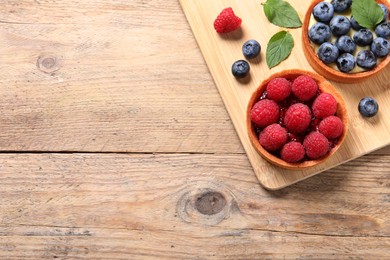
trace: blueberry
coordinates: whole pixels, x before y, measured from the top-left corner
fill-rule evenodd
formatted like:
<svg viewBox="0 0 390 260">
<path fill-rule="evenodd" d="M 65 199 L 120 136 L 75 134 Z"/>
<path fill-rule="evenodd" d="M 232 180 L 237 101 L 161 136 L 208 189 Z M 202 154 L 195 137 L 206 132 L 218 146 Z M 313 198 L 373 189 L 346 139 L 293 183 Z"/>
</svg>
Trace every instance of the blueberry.
<svg viewBox="0 0 390 260">
<path fill-rule="evenodd" d="M 343 72 L 347 73 L 354 69 L 354 68 L 356 64 L 355 59 L 353 55 L 349 53 L 342 53 L 337 59 L 336 63 L 339 70 Z"/>
<path fill-rule="evenodd" d="M 352 15 L 350 19 L 351 26 L 353 29 L 357 31 L 361 29 L 364 29 L 364 27 L 360 26 L 360 25 L 355 19 Z"/>
<path fill-rule="evenodd" d="M 335 12 L 340 13 L 346 11 L 352 4 L 352 0 L 332 0 L 331 3 L 333 5 Z"/>
<path fill-rule="evenodd" d="M 366 46 L 371 44 L 373 40 L 373 35 L 371 31 L 367 29 L 360 29 L 359 31 L 355 32 L 355 34 L 353 36 L 354 41 L 357 45 L 362 46 Z"/>
<path fill-rule="evenodd" d="M 390 22 L 386 22 L 388 23 L 383 23 L 378 25 L 375 30 L 375 34 L 376 33 L 378 37 L 380 37 L 388 39 L 390 38 Z"/>
<path fill-rule="evenodd" d="M 343 35 L 336 40 L 335 44 L 341 53 L 352 53 L 354 52 L 356 48 L 356 44 L 355 43 L 350 36 L 344 35 Z"/>
<path fill-rule="evenodd" d="M 328 41 L 331 37 L 331 31 L 329 26 L 323 23 L 319 22 L 315 24 L 309 29 L 308 35 L 311 41 L 317 44 L 321 44 Z"/>
<path fill-rule="evenodd" d="M 318 50 L 318 56 L 324 63 L 329 64 L 335 62 L 337 58 L 339 55 L 339 51 L 337 47 L 333 44 L 328 42 L 322 43 Z"/>
<path fill-rule="evenodd" d="M 390 51 L 390 43 L 386 39 L 379 37 L 377 38 L 375 38 L 371 46 L 371 51 L 378 57 L 384 57 L 388 55 Z"/>
<path fill-rule="evenodd" d="M 252 59 L 258 56 L 261 50 L 261 47 L 259 43 L 255 40 L 248 40 L 243 44 L 242 49 L 243 55 L 248 59 Z"/>
<path fill-rule="evenodd" d="M 373 52 L 368 50 L 361 50 L 357 55 L 356 61 L 358 66 L 362 67 L 362 68 L 370 70 L 376 66 L 377 62 L 376 58 Z"/>
<path fill-rule="evenodd" d="M 387 19 L 389 15 L 389 11 L 387 7 L 385 5 L 381 4 L 378 5 L 381 7 L 381 8 L 384 14 L 384 18 L 383 18 L 382 22 L 386 21 L 386 19 Z"/>
<path fill-rule="evenodd" d="M 358 109 L 361 115 L 365 117 L 372 117 L 376 115 L 379 109 L 379 106 L 377 102 L 374 98 L 370 97 L 366 97 L 362 99 L 361 99 L 358 106 Z"/>
<path fill-rule="evenodd" d="M 250 67 L 248 63 L 244 60 L 239 60 L 235 62 L 234 62 L 232 66 L 232 74 L 237 78 L 243 78 L 249 73 Z"/>
<path fill-rule="evenodd" d="M 313 8 L 313 12 L 312 12 L 315 19 L 318 21 L 327 23 L 328 22 L 332 19 L 334 12 L 334 6 L 327 2 L 320 2 Z"/>
<path fill-rule="evenodd" d="M 330 22 L 330 28 L 333 34 L 333 35 L 338 36 L 344 35 L 348 33 L 350 31 L 351 27 L 351 26 L 350 22 L 348 18 L 344 16 L 339 15 L 334 17 L 333 17 L 331 21 Z"/>
</svg>

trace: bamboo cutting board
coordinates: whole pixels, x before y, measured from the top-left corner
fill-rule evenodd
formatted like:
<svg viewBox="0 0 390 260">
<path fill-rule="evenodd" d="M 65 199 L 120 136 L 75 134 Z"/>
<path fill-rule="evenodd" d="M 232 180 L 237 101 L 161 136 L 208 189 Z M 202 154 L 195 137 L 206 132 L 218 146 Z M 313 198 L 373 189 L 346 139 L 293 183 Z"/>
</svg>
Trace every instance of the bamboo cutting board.
<svg viewBox="0 0 390 260">
<path fill-rule="evenodd" d="M 259 181 L 265 188 L 273 190 L 280 189 L 348 161 L 390 144 L 390 122 L 389 118 L 390 110 L 390 65 L 377 75 L 364 82 L 355 84 L 343 84 L 333 82 L 346 101 L 349 114 L 349 130 L 345 142 L 335 155 L 322 164 L 306 170 L 294 171 L 279 168 L 268 163 L 258 155 L 252 146 L 248 137 L 245 125 L 247 103 L 250 97 L 261 81 L 274 73 L 287 69 L 295 68 L 313 71 L 304 56 L 301 43 L 301 28 L 295 29 L 288 29 L 293 35 L 295 46 L 289 58 L 271 70 L 267 66 L 265 60 L 265 51 L 267 43 L 273 34 L 283 29 L 270 23 L 265 16 L 260 0 L 211 0 L 207 1 L 195 0 L 179 0 L 190 25 L 217 87 Z M 244 58 L 241 52 L 242 43 L 250 39 L 256 39 L 262 46 L 261 57 L 251 63 L 250 79 L 246 82 L 239 82 L 231 74 L 231 66 L 234 61 Z M 232 7 L 237 16 L 241 17 L 243 21 L 240 29 L 228 35 L 218 35 L 213 28 L 213 22 L 222 9 L 227 7 Z M 380 109 L 379 113 L 373 118 L 367 119 L 360 116 L 357 107 L 360 99 L 366 96 L 371 96 L 377 99 Z M 296 9 L 302 21 L 311 1 L 289 0 L 290 4 Z"/>
</svg>

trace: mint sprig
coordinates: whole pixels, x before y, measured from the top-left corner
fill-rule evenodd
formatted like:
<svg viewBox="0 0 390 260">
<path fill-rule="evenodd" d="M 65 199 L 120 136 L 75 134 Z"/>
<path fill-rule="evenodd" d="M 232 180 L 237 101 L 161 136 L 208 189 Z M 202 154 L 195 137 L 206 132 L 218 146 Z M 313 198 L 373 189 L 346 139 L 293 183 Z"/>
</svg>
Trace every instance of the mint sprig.
<svg viewBox="0 0 390 260">
<path fill-rule="evenodd" d="M 270 69 L 274 67 L 280 63 L 288 57 L 293 49 L 294 43 L 292 35 L 289 32 L 285 31 L 280 31 L 271 37 L 270 41 L 268 43 L 266 53 L 266 60 L 267 64 Z"/>
<path fill-rule="evenodd" d="M 383 20 L 384 14 L 383 10 L 380 7 L 374 0 L 353 0 L 352 5 L 352 15 L 361 27 L 362 26 L 368 28 L 372 28 L 372 29 Z"/>
<path fill-rule="evenodd" d="M 288 28 L 297 28 L 302 26 L 302 23 L 296 11 L 288 2 L 281 0 L 267 0 L 263 5 L 264 12 L 269 21 L 274 24 L 281 27 Z"/>
</svg>

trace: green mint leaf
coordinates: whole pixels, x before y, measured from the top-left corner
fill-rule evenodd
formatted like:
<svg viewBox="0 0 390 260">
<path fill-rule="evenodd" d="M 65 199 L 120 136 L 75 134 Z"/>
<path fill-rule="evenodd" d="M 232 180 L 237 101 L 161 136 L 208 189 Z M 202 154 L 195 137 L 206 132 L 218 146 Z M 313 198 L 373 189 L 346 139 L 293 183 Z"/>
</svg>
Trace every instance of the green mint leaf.
<svg viewBox="0 0 390 260">
<path fill-rule="evenodd" d="M 359 24 L 360 25 L 367 28 L 373 28 L 383 20 L 384 14 L 383 10 L 380 7 L 374 0 L 353 0 L 352 5 L 352 14 L 355 19 Z"/>
<path fill-rule="evenodd" d="M 285 31 L 281 31 L 272 36 L 269 42 L 268 43 L 266 53 L 266 60 L 267 64 L 270 69 L 274 67 L 280 63 L 287 58 L 290 54 L 294 46 L 294 43 L 292 35 L 289 32 Z"/>
<path fill-rule="evenodd" d="M 274 24 L 281 27 L 290 28 L 297 28 L 302 26 L 302 23 L 296 11 L 288 2 L 281 0 L 267 0 L 263 5 L 264 12 L 269 21 Z"/>
</svg>

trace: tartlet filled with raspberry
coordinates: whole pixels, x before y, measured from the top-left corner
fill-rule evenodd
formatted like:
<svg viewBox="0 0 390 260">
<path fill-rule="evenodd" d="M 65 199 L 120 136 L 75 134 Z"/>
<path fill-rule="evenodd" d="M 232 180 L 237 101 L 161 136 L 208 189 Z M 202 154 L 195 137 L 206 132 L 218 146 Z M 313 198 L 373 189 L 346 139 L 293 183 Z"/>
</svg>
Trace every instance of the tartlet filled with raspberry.
<svg viewBox="0 0 390 260">
<path fill-rule="evenodd" d="M 343 98 L 330 83 L 321 76 L 311 72 L 299 70 L 287 70 L 275 74 L 263 81 L 253 94 L 248 104 L 246 121 L 249 137 L 256 151 L 264 158 L 274 164 L 287 169 L 301 169 L 319 164 L 335 153 L 345 139 L 348 127 L 347 111 Z"/>
</svg>

